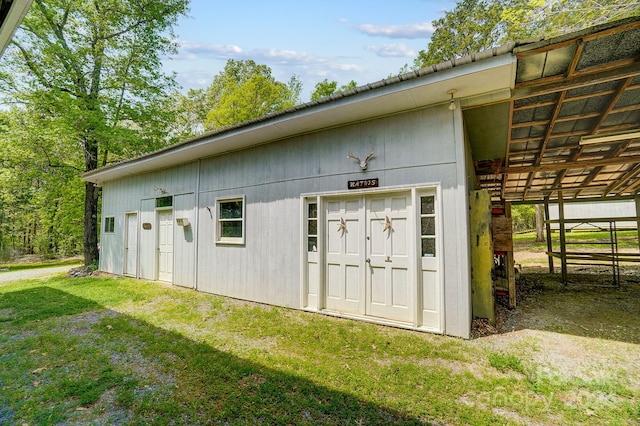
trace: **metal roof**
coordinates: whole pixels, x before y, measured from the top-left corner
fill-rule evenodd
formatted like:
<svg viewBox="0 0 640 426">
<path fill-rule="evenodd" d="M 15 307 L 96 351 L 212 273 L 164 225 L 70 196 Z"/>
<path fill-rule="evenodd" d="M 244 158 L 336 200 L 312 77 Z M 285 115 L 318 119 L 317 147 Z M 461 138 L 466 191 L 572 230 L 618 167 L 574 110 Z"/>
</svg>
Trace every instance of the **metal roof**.
<svg viewBox="0 0 640 426">
<path fill-rule="evenodd" d="M 490 190 L 494 199 L 503 199 L 508 201 L 539 200 L 545 196 L 556 199 L 560 190 L 564 197 L 613 197 L 637 194 L 640 189 L 640 135 L 621 136 L 616 140 L 581 145 L 581 137 L 640 131 L 640 19 L 637 17 L 595 27 L 576 33 L 515 48 L 514 53 L 517 59 L 517 71 L 515 85 L 510 102 L 510 114 L 506 154 L 504 158 L 476 161 L 476 172 L 480 186 Z"/>
</svg>

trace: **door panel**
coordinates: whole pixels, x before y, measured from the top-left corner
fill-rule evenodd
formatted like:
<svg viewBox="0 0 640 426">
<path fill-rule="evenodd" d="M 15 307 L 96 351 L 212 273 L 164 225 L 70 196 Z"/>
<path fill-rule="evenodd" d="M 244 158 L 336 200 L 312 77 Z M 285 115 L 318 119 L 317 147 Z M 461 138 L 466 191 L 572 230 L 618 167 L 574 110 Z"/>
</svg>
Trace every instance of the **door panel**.
<svg viewBox="0 0 640 426">
<path fill-rule="evenodd" d="M 137 242 L 138 218 L 137 213 L 130 213 L 125 216 L 126 222 L 125 230 L 126 234 L 125 239 L 125 259 L 124 274 L 136 277 L 137 271 Z"/>
<path fill-rule="evenodd" d="M 163 211 L 158 211 L 158 280 L 170 282 L 172 281 L 173 266 L 173 213 L 170 209 Z"/>
<path fill-rule="evenodd" d="M 411 248 L 409 230 L 409 213 L 411 203 L 409 193 L 375 198 L 367 199 L 367 259 L 366 286 L 369 291 L 366 306 L 366 314 L 405 322 L 413 320 L 413 312 L 411 300 L 413 281 L 409 274 L 410 262 L 409 252 Z"/>
<path fill-rule="evenodd" d="M 326 309 L 352 313 L 361 313 L 364 293 L 362 271 L 363 254 L 362 235 L 363 234 L 361 217 L 362 211 L 362 200 L 358 199 L 332 200 L 327 201 L 326 220 L 326 231 L 327 252 L 326 259 L 327 264 Z"/>
<path fill-rule="evenodd" d="M 421 224 L 419 228 L 420 234 L 420 244 L 418 248 L 420 261 L 419 266 L 422 298 L 421 303 L 421 325 L 426 328 L 442 331 L 442 287 L 440 275 L 440 246 L 439 212 L 437 196 L 436 191 L 426 191 L 418 195 L 418 212 Z"/>
</svg>

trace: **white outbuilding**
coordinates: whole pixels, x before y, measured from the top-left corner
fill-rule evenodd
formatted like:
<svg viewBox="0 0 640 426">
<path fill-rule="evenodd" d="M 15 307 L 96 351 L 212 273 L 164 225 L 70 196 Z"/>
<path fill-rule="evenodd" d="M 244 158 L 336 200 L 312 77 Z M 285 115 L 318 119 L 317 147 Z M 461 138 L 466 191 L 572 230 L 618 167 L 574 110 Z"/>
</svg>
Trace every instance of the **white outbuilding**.
<svg viewBox="0 0 640 426">
<path fill-rule="evenodd" d="M 571 119 L 580 124 L 581 111 L 561 111 L 574 89 L 587 88 L 590 74 L 602 85 L 605 71 L 613 82 L 639 80 L 637 62 L 627 60 L 618 76 L 611 66 L 630 56 L 637 61 L 638 52 L 606 52 L 601 42 L 613 34 L 638 36 L 638 19 L 591 29 L 557 39 L 522 45 L 513 44 L 385 80 L 186 141 L 152 153 L 84 174 L 84 178 L 102 187 L 102 202 L 100 270 L 115 274 L 160 281 L 225 296 L 366 321 L 469 338 L 472 319 L 472 252 L 475 242 L 470 225 L 470 192 L 484 188 L 498 202 L 554 197 L 582 182 L 582 195 L 595 197 L 595 182 L 577 179 L 573 163 L 588 152 L 579 145 L 580 135 L 616 130 L 615 125 L 577 126 L 563 131 L 564 139 L 554 138 L 554 126 L 566 128 Z M 580 74 L 581 88 L 573 75 L 587 53 L 595 56 L 602 68 Z M 605 117 L 618 107 L 607 102 L 600 107 L 592 102 L 588 107 Z M 627 173 L 628 162 L 623 158 L 618 175 L 609 169 L 611 180 Z M 624 156 L 620 150 L 600 171 Z M 637 111 L 628 120 L 638 128 Z M 638 90 L 637 82 L 621 90 Z M 625 149 L 632 149 L 638 141 L 632 140 Z M 609 195 L 623 194 L 623 186 Z M 519 136 L 529 126 L 527 136 Z"/>
</svg>

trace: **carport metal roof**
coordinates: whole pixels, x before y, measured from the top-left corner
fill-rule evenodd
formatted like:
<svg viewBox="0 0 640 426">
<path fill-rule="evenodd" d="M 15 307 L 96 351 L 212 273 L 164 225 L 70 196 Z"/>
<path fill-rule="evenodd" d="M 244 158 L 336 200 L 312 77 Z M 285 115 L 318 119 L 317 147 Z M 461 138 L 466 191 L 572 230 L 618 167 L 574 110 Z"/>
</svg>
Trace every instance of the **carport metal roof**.
<svg viewBox="0 0 640 426">
<path fill-rule="evenodd" d="M 603 25 L 565 36 L 517 47 L 513 51 L 517 58 L 516 80 L 510 101 L 506 151 L 504 158 L 475 160 L 476 173 L 479 185 L 491 192 L 493 198 L 509 201 L 540 200 L 544 197 L 557 198 L 559 190 L 567 198 L 600 197 L 614 198 L 636 194 L 640 189 L 640 87 L 640 19 L 636 17 L 610 24 Z M 586 144 L 581 142 L 582 137 L 594 135 L 606 135 L 624 133 L 613 140 Z"/>
</svg>

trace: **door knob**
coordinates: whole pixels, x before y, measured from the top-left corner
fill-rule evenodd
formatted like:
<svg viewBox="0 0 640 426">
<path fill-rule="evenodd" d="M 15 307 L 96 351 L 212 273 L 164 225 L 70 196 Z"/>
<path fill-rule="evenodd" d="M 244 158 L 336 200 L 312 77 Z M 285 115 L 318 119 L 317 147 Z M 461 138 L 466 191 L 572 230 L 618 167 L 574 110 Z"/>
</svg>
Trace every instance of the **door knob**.
<svg viewBox="0 0 640 426">
<path fill-rule="evenodd" d="M 370 258 L 367 258 L 366 261 L 366 263 L 370 264 L 371 262 Z"/>
</svg>

